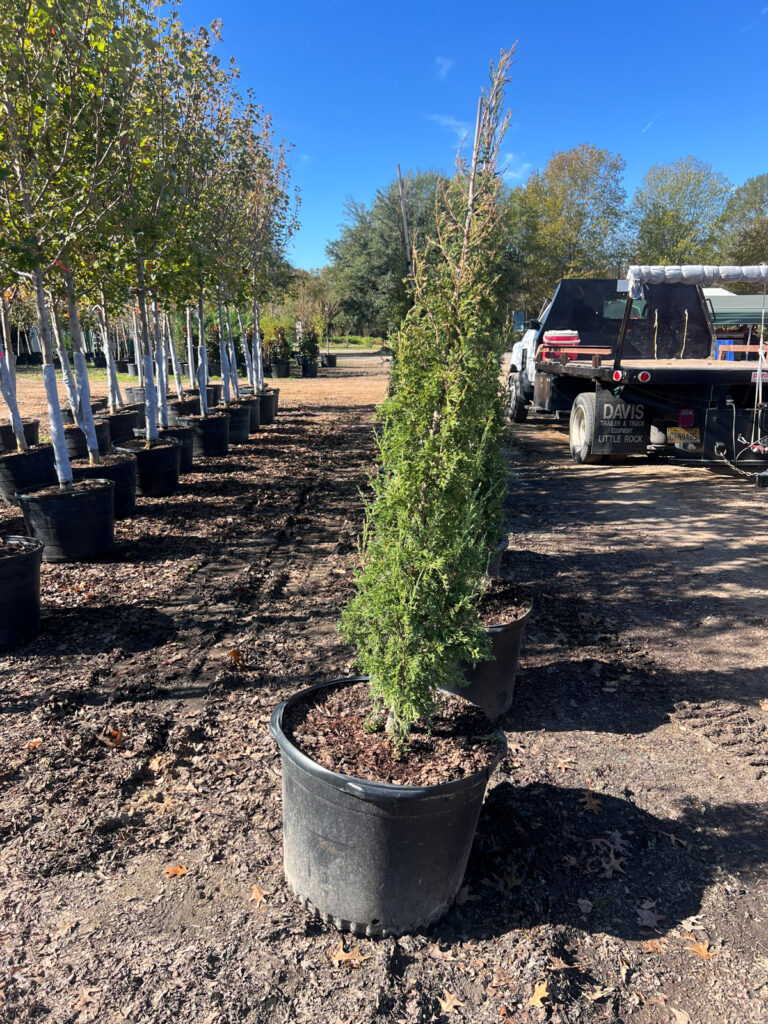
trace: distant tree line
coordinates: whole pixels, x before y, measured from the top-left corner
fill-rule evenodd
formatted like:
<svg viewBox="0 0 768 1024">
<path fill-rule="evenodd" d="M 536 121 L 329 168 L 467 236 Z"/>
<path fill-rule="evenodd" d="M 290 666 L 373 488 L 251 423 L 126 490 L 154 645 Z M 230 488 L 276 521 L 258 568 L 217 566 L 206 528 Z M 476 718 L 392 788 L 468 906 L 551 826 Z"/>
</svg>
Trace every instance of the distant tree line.
<svg viewBox="0 0 768 1024">
<path fill-rule="evenodd" d="M 618 154 L 584 144 L 554 154 L 542 170 L 533 172 L 524 183 L 501 191 L 506 245 L 497 269 L 505 284 L 511 310 L 518 307 L 533 317 L 563 277 L 612 277 L 622 275 L 629 263 L 757 263 L 768 259 L 768 173 L 757 176 L 736 187 L 710 165 L 692 156 L 651 167 L 630 199 L 624 185 L 625 160 Z M 394 180 L 376 194 L 370 206 L 348 199 L 341 235 L 326 247 L 331 263 L 324 271 L 326 286 L 332 289 L 341 316 L 350 328 L 362 333 L 386 333 L 398 327 L 410 303 L 398 183 Z M 404 180 L 406 210 L 412 246 L 435 232 L 442 174 L 432 171 L 407 174 Z"/>
</svg>

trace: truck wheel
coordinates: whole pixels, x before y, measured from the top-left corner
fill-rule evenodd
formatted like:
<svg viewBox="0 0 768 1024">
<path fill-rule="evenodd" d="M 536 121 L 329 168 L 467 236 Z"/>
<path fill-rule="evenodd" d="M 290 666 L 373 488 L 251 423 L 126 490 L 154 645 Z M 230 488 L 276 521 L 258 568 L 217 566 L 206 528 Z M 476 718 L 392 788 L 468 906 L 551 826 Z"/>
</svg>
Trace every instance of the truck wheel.
<svg viewBox="0 0 768 1024">
<path fill-rule="evenodd" d="M 572 458 L 578 464 L 596 464 L 602 462 L 602 457 L 591 453 L 591 442 L 594 434 L 596 399 L 594 393 L 583 393 L 578 395 L 571 409 L 569 428 L 569 441 Z"/>
<path fill-rule="evenodd" d="M 511 421 L 515 423 L 521 423 L 526 421 L 528 413 L 528 406 L 523 397 L 520 389 L 519 374 L 514 373 L 509 376 L 508 382 L 509 394 L 509 416 Z"/>
</svg>

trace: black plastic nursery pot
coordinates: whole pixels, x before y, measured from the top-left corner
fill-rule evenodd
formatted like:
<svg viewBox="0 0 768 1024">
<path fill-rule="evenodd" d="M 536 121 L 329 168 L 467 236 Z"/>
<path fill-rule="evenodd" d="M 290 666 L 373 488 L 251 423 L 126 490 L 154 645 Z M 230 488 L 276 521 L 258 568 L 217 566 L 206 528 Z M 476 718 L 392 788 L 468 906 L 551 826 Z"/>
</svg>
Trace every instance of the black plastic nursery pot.
<svg viewBox="0 0 768 1024">
<path fill-rule="evenodd" d="M 209 409 L 220 404 L 223 394 L 223 384 L 211 384 L 209 383 L 206 388 L 206 392 L 207 402 Z"/>
<path fill-rule="evenodd" d="M 260 418 L 260 425 L 264 426 L 273 424 L 275 420 L 275 402 L 274 393 L 270 390 L 264 390 L 259 394 Z"/>
<path fill-rule="evenodd" d="M 467 777 L 433 786 L 404 786 L 358 779 L 327 770 L 302 753 L 283 732 L 284 712 L 321 689 L 361 682 L 359 678 L 336 680 L 299 692 L 274 710 L 269 728 L 281 751 L 283 792 L 284 868 L 287 883 L 300 902 L 325 921 L 357 935 L 398 935 L 418 930 L 438 919 L 452 904 L 462 884 L 488 779 L 506 750 L 502 735 L 497 756 L 486 768 Z"/>
<path fill-rule="evenodd" d="M 43 550 L 42 544 L 33 538 L 8 535 L 0 538 L 0 650 L 6 650 L 27 643 L 38 634 L 40 626 L 40 568 Z"/>
<path fill-rule="evenodd" d="M 88 449 L 86 436 L 77 425 L 64 425 L 65 443 L 70 460 L 88 457 Z M 100 454 L 106 454 L 111 447 L 110 425 L 108 419 L 94 419 L 94 425 L 98 447 Z"/>
<path fill-rule="evenodd" d="M 175 426 L 176 427 L 158 428 L 158 434 L 160 438 L 168 437 L 175 438 L 181 444 L 180 455 L 180 476 L 193 471 L 194 453 L 192 428 Z M 146 429 L 140 428 L 134 431 L 136 438 L 146 438 Z"/>
<path fill-rule="evenodd" d="M 250 421 L 251 415 L 249 406 L 244 403 L 233 402 L 226 406 L 221 406 L 212 410 L 212 412 L 220 412 L 228 414 L 230 418 L 229 431 L 229 444 L 235 444 L 248 443 L 250 431 Z"/>
<path fill-rule="evenodd" d="M 258 397 L 244 392 L 238 400 L 238 404 L 245 405 L 248 407 L 250 416 L 249 431 L 252 434 L 258 431 L 260 427 L 260 401 Z"/>
<path fill-rule="evenodd" d="M 326 353 L 321 353 L 321 366 L 327 368 L 335 368 L 337 365 L 337 358 L 336 354 Z"/>
<path fill-rule="evenodd" d="M 17 451 L 17 444 L 13 427 L 10 423 L 6 424 L 5 423 L 0 426 L 0 454 L 4 451 L 13 452 Z M 39 445 L 39 420 L 26 419 L 28 420 L 22 420 L 23 432 L 28 446 Z"/>
<path fill-rule="evenodd" d="M 64 562 L 95 558 L 114 547 L 114 483 L 110 480 L 97 478 L 74 484 L 71 490 L 60 491 L 57 485 L 17 494 L 28 533 L 43 544 L 43 560 L 47 562 Z"/>
<path fill-rule="evenodd" d="M 286 361 L 287 362 L 270 363 L 271 373 L 272 378 L 286 378 L 290 376 L 290 363 Z"/>
<path fill-rule="evenodd" d="M 91 479 L 104 479 L 113 481 L 114 518 L 118 520 L 131 516 L 136 509 L 137 471 L 137 460 L 132 454 L 116 452 L 105 457 L 98 465 L 90 465 L 87 460 L 76 460 L 71 463 L 74 482 Z"/>
<path fill-rule="evenodd" d="M 126 373 L 131 377 L 138 377 L 138 367 L 136 363 L 128 362 L 126 366 Z"/>
<path fill-rule="evenodd" d="M 40 445 L 23 452 L 13 451 L 0 455 L 0 494 L 7 504 L 17 504 L 16 497 L 17 492 L 45 486 L 56 483 L 57 479 L 53 445 Z"/>
<path fill-rule="evenodd" d="M 171 437 L 166 437 L 152 443 L 150 448 L 146 440 L 138 439 L 128 440 L 115 448 L 119 452 L 134 455 L 136 459 L 136 495 L 142 497 L 169 497 L 177 492 L 179 484 L 181 445 L 179 441 Z"/>
<path fill-rule="evenodd" d="M 124 406 L 122 411 L 127 412 L 134 412 L 138 418 L 136 427 L 143 428 L 146 422 L 146 414 L 145 405 L 142 403 L 131 403 Z"/>
<path fill-rule="evenodd" d="M 230 417 L 228 413 L 213 413 L 207 416 L 185 416 L 179 418 L 179 425 L 191 429 L 194 458 L 222 456 L 227 454 L 229 446 L 229 429 Z"/>
<path fill-rule="evenodd" d="M 168 420 L 169 426 L 178 426 L 178 416 L 199 415 L 201 410 L 199 397 L 192 397 L 173 401 L 168 404 Z"/>
<path fill-rule="evenodd" d="M 129 365 L 136 365 L 134 364 L 129 364 L 127 360 L 121 360 L 119 359 L 115 361 L 115 368 L 118 373 L 127 373 Z"/>
<path fill-rule="evenodd" d="M 146 389 L 142 386 L 125 386 L 124 391 L 125 397 L 128 404 L 137 404 L 144 406 L 146 399 Z"/>
<path fill-rule="evenodd" d="M 490 720 L 495 720 L 508 711 L 513 701 L 516 676 L 523 637 L 532 612 L 531 605 L 522 616 L 508 623 L 488 628 L 492 645 L 492 658 L 473 667 L 466 665 L 464 673 L 468 684 L 464 687 L 445 687 L 446 691 L 459 695 L 484 711 Z"/>
<path fill-rule="evenodd" d="M 302 360 L 301 367 L 302 377 L 307 378 L 316 378 L 318 375 L 318 365 L 317 361 L 312 361 Z"/>
<path fill-rule="evenodd" d="M 138 427 L 141 421 L 137 411 L 130 409 L 123 409 L 107 416 L 112 444 L 117 444 L 125 440 L 133 438 L 133 430 Z"/>
</svg>

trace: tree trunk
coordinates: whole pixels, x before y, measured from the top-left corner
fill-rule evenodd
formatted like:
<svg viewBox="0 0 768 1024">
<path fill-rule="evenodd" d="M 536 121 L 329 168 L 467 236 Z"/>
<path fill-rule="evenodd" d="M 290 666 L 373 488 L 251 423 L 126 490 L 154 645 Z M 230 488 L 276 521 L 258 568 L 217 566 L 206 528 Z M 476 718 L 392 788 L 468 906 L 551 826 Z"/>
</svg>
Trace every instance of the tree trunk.
<svg viewBox="0 0 768 1024">
<path fill-rule="evenodd" d="M 160 427 L 167 430 L 168 424 L 167 399 L 168 385 L 168 358 L 165 341 L 165 335 L 162 324 L 157 298 L 154 298 L 155 343 L 155 360 L 157 371 L 157 385 L 159 400 L 158 414 Z"/>
<path fill-rule="evenodd" d="M 133 335 L 134 360 L 136 364 L 139 383 L 139 386 L 142 386 L 144 378 L 144 364 L 135 311 L 132 307 Z"/>
<path fill-rule="evenodd" d="M 152 355 L 150 343 L 146 299 L 146 292 L 143 256 L 138 256 L 136 264 L 138 285 L 137 292 L 141 332 L 141 346 L 144 369 L 145 409 L 147 440 L 150 445 L 159 438 L 157 423 L 157 397 L 152 366 Z"/>
<path fill-rule="evenodd" d="M 199 339 L 198 358 L 198 382 L 201 410 L 202 415 L 208 415 L 207 391 L 208 375 L 208 368 L 204 329 L 204 289 L 202 281 L 199 286 L 198 305 Z"/>
<path fill-rule="evenodd" d="M 11 338 L 9 308 L 4 294 L 0 293 L 0 325 L 4 339 L 7 370 L 8 368 L 15 395 L 16 391 L 16 357 L 14 352 Z"/>
<path fill-rule="evenodd" d="M 9 352 L 11 352 L 10 337 L 7 327 L 7 319 L 3 308 L 2 315 L 2 337 L 0 341 L 0 392 L 8 407 L 11 422 L 18 451 L 27 451 L 28 447 L 24 433 L 22 421 L 19 412 L 16 394 L 14 377 L 10 365 Z"/>
<path fill-rule="evenodd" d="M 186 310 L 186 333 L 187 347 L 188 367 L 190 383 L 193 389 L 197 386 L 196 377 L 196 364 L 194 354 L 194 349 L 191 320 L 192 314 L 192 309 L 188 304 Z"/>
<path fill-rule="evenodd" d="M 239 310 L 236 306 L 236 311 L 238 320 L 240 335 L 246 362 L 246 371 L 249 383 L 255 392 L 256 388 L 254 377 L 252 356 L 246 333 L 244 329 L 241 315 Z"/>
<path fill-rule="evenodd" d="M 234 343 L 231 327 L 229 308 L 227 303 L 224 308 L 227 328 L 228 343 L 230 366 L 230 372 L 233 390 L 236 399 L 240 399 L 240 392 L 238 376 L 236 353 L 235 354 Z"/>
<path fill-rule="evenodd" d="M 91 405 L 90 386 L 84 352 L 84 348 L 75 295 L 74 276 L 71 272 L 65 272 L 64 276 L 70 332 L 73 348 L 73 358 L 78 388 L 78 424 L 85 435 L 89 454 L 89 461 L 92 466 L 100 463 L 100 458 Z"/>
<path fill-rule="evenodd" d="M 223 401 L 225 405 L 229 405 L 230 401 L 230 378 L 229 361 L 227 353 L 227 346 L 224 334 L 220 289 L 217 294 L 218 324 L 219 322 L 219 345 L 221 368 L 221 373 L 223 385 Z"/>
<path fill-rule="evenodd" d="M 54 449 L 57 476 L 62 490 L 72 489 L 72 472 L 65 441 L 54 366 L 50 328 L 45 299 L 44 274 L 37 266 L 32 273 L 43 354 L 43 377 L 47 401 L 52 442 Z"/>
<path fill-rule="evenodd" d="M 170 315 L 165 313 L 165 325 L 167 332 L 168 344 L 173 368 L 174 380 L 178 398 L 182 400 L 184 396 L 182 375 L 176 350 L 172 321 Z"/>
<path fill-rule="evenodd" d="M 96 308 L 102 337 L 103 349 L 107 365 L 107 369 L 109 392 L 109 410 L 114 413 L 123 407 L 124 403 L 120 390 L 112 348 L 109 337 L 109 325 L 103 291 L 101 297 L 101 306 Z"/>
<path fill-rule="evenodd" d="M 71 369 L 67 352 L 65 347 L 57 310 L 52 296 L 49 291 L 48 295 L 49 307 L 49 314 L 52 331 L 61 365 L 61 373 L 67 395 L 67 401 L 73 416 L 74 422 L 78 422 L 79 408 L 79 401 L 77 385 Z"/>
<path fill-rule="evenodd" d="M 263 359 L 260 324 L 260 305 L 257 297 L 256 288 L 257 283 L 255 274 L 254 272 L 253 288 L 254 286 L 253 301 L 253 353 L 255 384 L 256 390 L 262 391 L 264 387 L 263 364 Z"/>
</svg>

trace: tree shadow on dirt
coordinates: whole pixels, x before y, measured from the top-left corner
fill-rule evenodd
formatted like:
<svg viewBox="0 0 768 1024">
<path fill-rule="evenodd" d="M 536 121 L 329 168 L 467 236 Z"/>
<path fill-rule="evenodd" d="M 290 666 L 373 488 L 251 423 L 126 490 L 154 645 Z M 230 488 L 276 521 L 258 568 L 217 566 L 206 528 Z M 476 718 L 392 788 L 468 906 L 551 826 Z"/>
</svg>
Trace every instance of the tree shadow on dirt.
<svg viewBox="0 0 768 1024">
<path fill-rule="evenodd" d="M 644 812 L 632 802 L 605 795 L 535 783 L 520 787 L 503 780 L 491 790 L 482 811 L 466 875 L 466 899 L 434 928 L 446 942 L 497 937 L 513 929 L 531 929 L 543 924 L 558 924 L 589 932 L 603 932 L 628 940 L 650 939 L 666 933 L 700 911 L 702 895 L 717 871 L 762 872 L 768 859 L 764 838 L 768 824 L 768 808 L 754 805 L 722 806 L 687 810 L 681 819 L 669 821 Z"/>
</svg>

